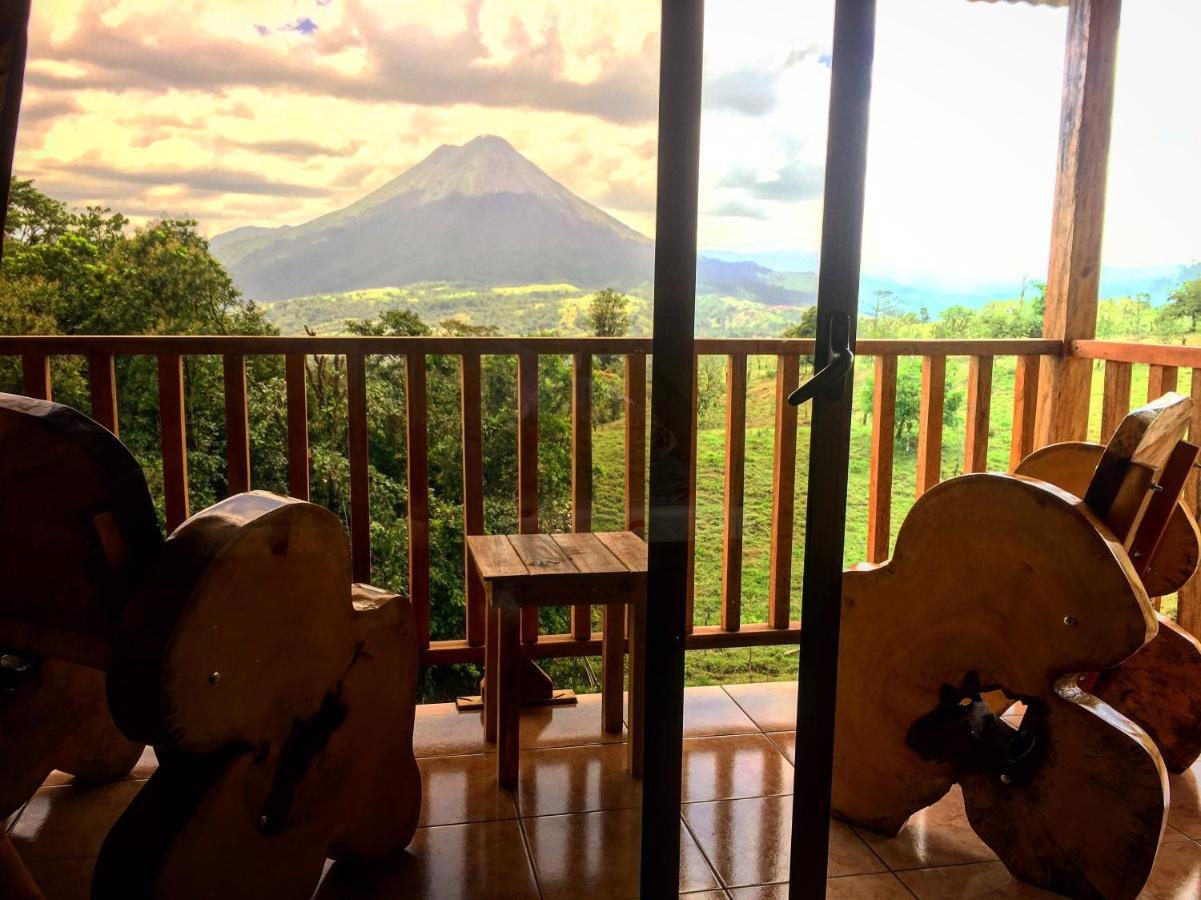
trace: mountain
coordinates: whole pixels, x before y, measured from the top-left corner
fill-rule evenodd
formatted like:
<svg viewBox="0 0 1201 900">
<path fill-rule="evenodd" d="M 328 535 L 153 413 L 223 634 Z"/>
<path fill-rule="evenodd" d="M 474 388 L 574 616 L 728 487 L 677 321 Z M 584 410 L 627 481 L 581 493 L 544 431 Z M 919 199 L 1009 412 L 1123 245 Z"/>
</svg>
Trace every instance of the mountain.
<svg viewBox="0 0 1201 900">
<path fill-rule="evenodd" d="M 351 205 L 295 227 L 243 227 L 212 238 L 211 248 L 246 296 L 263 301 L 395 287 L 426 282 L 446 282 L 475 287 L 565 283 L 589 290 L 608 286 L 627 291 L 648 285 L 653 277 L 653 241 L 567 190 L 498 136 L 481 136 L 461 146 L 443 145 L 407 171 Z M 703 258 L 697 262 L 701 290 L 772 305 L 801 305 L 814 303 L 814 294 L 774 278 L 770 270 L 752 263 Z"/>
<path fill-rule="evenodd" d="M 514 284 L 569 282 L 584 287 L 631 287 L 649 280 L 653 269 L 653 244 L 649 239 L 571 193 L 499 137 L 483 135 L 462 146 L 441 146 L 418 164 L 353 204 L 296 227 L 238 229 L 212 239 L 212 250 L 247 296 L 264 300 L 438 281 L 491 286 Z"/>
</svg>

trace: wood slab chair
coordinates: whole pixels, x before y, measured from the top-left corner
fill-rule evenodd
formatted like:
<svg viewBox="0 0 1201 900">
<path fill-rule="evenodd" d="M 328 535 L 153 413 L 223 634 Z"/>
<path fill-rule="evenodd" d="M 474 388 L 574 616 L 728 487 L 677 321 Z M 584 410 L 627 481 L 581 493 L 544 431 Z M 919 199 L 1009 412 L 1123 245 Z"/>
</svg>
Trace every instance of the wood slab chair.
<svg viewBox="0 0 1201 900">
<path fill-rule="evenodd" d="M 996 474 L 967 475 L 942 483 L 921 496 L 902 525 L 891 561 L 848 571 L 844 578 L 833 808 L 842 818 L 886 834 L 896 834 L 911 814 L 939 800 L 956 782 L 962 786 L 969 823 L 1015 876 L 1033 884 L 1075 897 L 1133 898 L 1147 881 L 1164 829 L 1167 805 L 1166 769 L 1155 743 L 1141 727 L 1081 685 L 1081 674 L 1100 673 L 1099 682 L 1140 652 L 1161 630 L 1142 578 L 1130 555 L 1144 522 L 1156 515 L 1166 523 L 1179 518 L 1153 502 L 1190 412 L 1188 399 L 1172 396 L 1132 414 L 1091 470 L 1083 498 L 1043 479 Z M 996 691 L 1027 706 L 1019 730 L 997 718 L 986 697 Z M 1189 563 L 1162 559 L 1142 572 L 1167 584 L 1180 580 Z M 1149 558 L 1170 531 L 1163 523 Z"/>
</svg>

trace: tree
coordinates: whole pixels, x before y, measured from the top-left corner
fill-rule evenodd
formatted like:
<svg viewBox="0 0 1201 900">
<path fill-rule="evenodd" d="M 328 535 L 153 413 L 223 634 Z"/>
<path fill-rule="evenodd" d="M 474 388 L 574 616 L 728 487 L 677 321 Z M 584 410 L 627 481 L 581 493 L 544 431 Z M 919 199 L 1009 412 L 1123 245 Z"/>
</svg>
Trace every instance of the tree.
<svg viewBox="0 0 1201 900">
<path fill-rule="evenodd" d="M 629 298 L 609 288 L 605 288 L 594 295 L 589 307 L 587 315 L 590 329 L 596 337 L 621 337 L 627 333 L 630 327 Z"/>
<path fill-rule="evenodd" d="M 881 289 L 873 292 L 868 315 L 871 320 L 871 333 L 874 337 L 877 332 L 880 318 L 896 316 L 901 312 L 901 304 L 894 292 Z"/>
<path fill-rule="evenodd" d="M 785 338 L 816 338 L 817 322 L 817 307 L 816 305 L 805 308 L 798 323 L 787 328 L 780 335 Z"/>
<path fill-rule="evenodd" d="M 1190 333 L 1194 334 L 1198 333 L 1198 324 L 1201 319 L 1201 276 L 1181 283 L 1168 297 L 1168 308 L 1173 318 L 1188 320 Z"/>
</svg>

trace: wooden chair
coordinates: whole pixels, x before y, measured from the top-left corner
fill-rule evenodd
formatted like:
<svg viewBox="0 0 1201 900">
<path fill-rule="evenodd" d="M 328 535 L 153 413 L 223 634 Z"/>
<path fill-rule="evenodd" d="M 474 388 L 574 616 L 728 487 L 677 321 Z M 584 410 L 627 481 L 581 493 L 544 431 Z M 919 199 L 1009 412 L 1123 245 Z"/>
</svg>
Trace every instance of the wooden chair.
<svg viewBox="0 0 1201 900">
<path fill-rule="evenodd" d="M 892 560 L 845 573 L 833 796 L 836 813 L 856 824 L 893 835 L 913 813 L 935 802 L 959 782 L 972 827 L 1019 879 L 1075 897 L 1134 898 L 1150 874 L 1165 823 L 1167 802 L 1165 765 L 1152 737 L 1099 696 L 1087 692 L 1088 673 L 1099 673 L 1098 685 L 1112 678 L 1161 632 L 1143 578 L 1168 586 L 1190 572 L 1196 561 L 1196 529 L 1174 512 L 1176 496 L 1156 488 L 1188 450 L 1177 450 L 1190 409 L 1187 398 L 1172 396 L 1133 413 L 1089 472 L 1083 498 L 1047 481 L 1021 475 L 979 474 L 952 479 L 923 494 L 903 523 Z M 1027 707 L 1019 730 L 1006 725 L 990 707 L 989 695 L 996 692 Z M 1150 548 L 1141 575 L 1130 554 L 1139 546 Z M 1048 449 L 1041 470 L 1045 477 L 1058 452 Z M 1183 545 L 1183 554 L 1168 558 L 1172 540 Z"/>
</svg>

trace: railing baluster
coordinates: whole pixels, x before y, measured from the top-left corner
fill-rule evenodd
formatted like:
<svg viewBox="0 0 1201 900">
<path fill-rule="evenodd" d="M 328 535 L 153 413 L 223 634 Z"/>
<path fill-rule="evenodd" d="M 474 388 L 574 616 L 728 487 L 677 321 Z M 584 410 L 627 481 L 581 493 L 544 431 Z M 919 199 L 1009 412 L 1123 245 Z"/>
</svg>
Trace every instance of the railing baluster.
<svg viewBox="0 0 1201 900">
<path fill-rule="evenodd" d="M 987 468 L 987 457 L 989 434 L 993 365 L 993 356 L 971 356 L 969 363 L 967 410 L 967 421 L 963 467 L 965 472 L 984 472 Z"/>
<path fill-rule="evenodd" d="M 897 356 L 876 356 L 873 392 L 873 416 L 869 487 L 867 537 L 867 561 L 873 563 L 883 562 L 889 556 L 895 432 Z"/>
<path fill-rule="evenodd" d="M 693 633 L 694 625 L 696 539 L 696 500 L 698 441 L 699 389 L 699 356 L 693 356 L 691 410 L 691 452 L 688 477 L 689 481 L 686 543 L 687 553 L 687 583 L 685 603 L 685 631 L 689 634 Z"/>
<path fill-rule="evenodd" d="M 250 490 L 251 477 L 247 395 L 246 384 L 245 357 L 239 354 L 225 354 L 223 358 L 223 371 L 227 448 L 227 491 L 230 496 Z"/>
<path fill-rule="evenodd" d="M 625 360 L 625 529 L 643 535 L 645 524 L 646 506 L 646 356 L 641 354 L 629 354 Z"/>
<path fill-rule="evenodd" d="M 179 354 L 165 354 L 157 358 L 159 408 L 166 525 L 168 533 L 172 532 L 189 517 L 189 509 L 183 361 Z"/>
<path fill-rule="evenodd" d="M 1122 419 L 1130 411 L 1132 364 L 1110 360 L 1105 363 L 1101 422 L 1099 439 L 1102 444 L 1107 443 L 1113 435 Z"/>
<path fill-rule="evenodd" d="M 118 412 L 115 369 L 115 362 L 112 354 L 94 353 L 88 355 L 88 373 L 90 397 L 91 417 L 115 435 L 119 435 Z"/>
<path fill-rule="evenodd" d="M 724 631 L 738 631 L 741 626 L 741 600 L 746 422 L 747 354 L 730 354 L 727 361 L 727 404 L 725 486 L 724 495 L 721 624 Z"/>
<path fill-rule="evenodd" d="M 945 356 L 925 356 L 922 361 L 921 386 L 918 432 L 916 494 L 918 498 L 941 480 L 941 464 L 946 360 Z"/>
<path fill-rule="evenodd" d="M 1021 460 L 1032 452 L 1033 446 L 1036 414 L 1040 360 L 1040 356 L 1018 356 L 1016 360 L 1013 423 L 1011 437 L 1010 470 L 1016 469 Z"/>
<path fill-rule="evenodd" d="M 572 432 L 571 519 L 573 532 L 590 532 L 592 528 L 592 355 L 588 353 L 576 353 L 573 357 L 572 402 Z M 571 613 L 571 629 L 575 640 L 588 640 L 591 636 L 591 606 L 587 604 L 573 606 Z"/>
<path fill-rule="evenodd" d="M 406 427 L 409 593 L 415 612 L 417 639 L 420 647 L 428 647 L 430 640 L 430 558 L 427 381 L 427 362 L 424 352 L 410 352 L 405 359 Z"/>
<path fill-rule="evenodd" d="M 539 528 L 538 489 L 538 357 L 536 351 L 520 351 L 517 360 L 518 390 L 518 514 L 520 533 L 537 533 Z M 537 608 L 521 610 L 521 638 L 524 643 L 537 643 L 539 619 Z"/>
<path fill-rule="evenodd" d="M 790 623 L 790 612 L 795 495 L 795 477 L 797 442 L 797 408 L 788 402 L 788 397 L 799 381 L 800 360 L 798 355 L 778 355 L 777 365 L 773 459 L 772 520 L 769 571 L 769 625 L 774 628 L 787 628 Z"/>
<path fill-rule="evenodd" d="M 350 476 L 352 576 L 355 582 L 369 582 L 371 570 L 368 435 L 365 356 L 361 353 L 350 353 L 346 357 L 348 423 L 348 447 Z"/>
<path fill-rule="evenodd" d="M 464 354 L 461 359 L 462 456 L 463 514 L 465 535 L 484 534 L 483 464 L 482 396 L 481 357 L 477 354 Z M 466 637 L 469 646 L 477 647 L 485 645 L 487 612 L 483 585 L 470 562 L 464 547 L 466 607 Z"/>
<path fill-rule="evenodd" d="M 1151 402 L 1166 393 L 1175 391 L 1178 383 L 1178 368 L 1174 366 L 1149 365 L 1147 401 Z"/>
<path fill-rule="evenodd" d="M 38 354 L 26 354 L 21 357 L 22 369 L 23 392 L 26 396 L 37 399 L 52 400 L 52 382 L 49 356 Z"/>
<path fill-rule="evenodd" d="M 1177 623 L 1195 637 L 1201 634 L 1201 575 L 1196 574 L 1178 591 Z M 1201 367 L 1194 367 L 1191 374 L 1190 394 L 1193 403 L 1189 431 L 1189 440 L 1194 444 L 1201 444 Z M 1182 500 L 1191 513 L 1197 514 L 1200 489 L 1198 472 L 1195 468 L 1187 480 Z"/>
<path fill-rule="evenodd" d="M 308 436 L 306 355 L 302 353 L 288 353 L 285 359 L 287 437 L 288 481 L 290 496 L 308 501 L 310 495 L 310 465 Z"/>
</svg>

